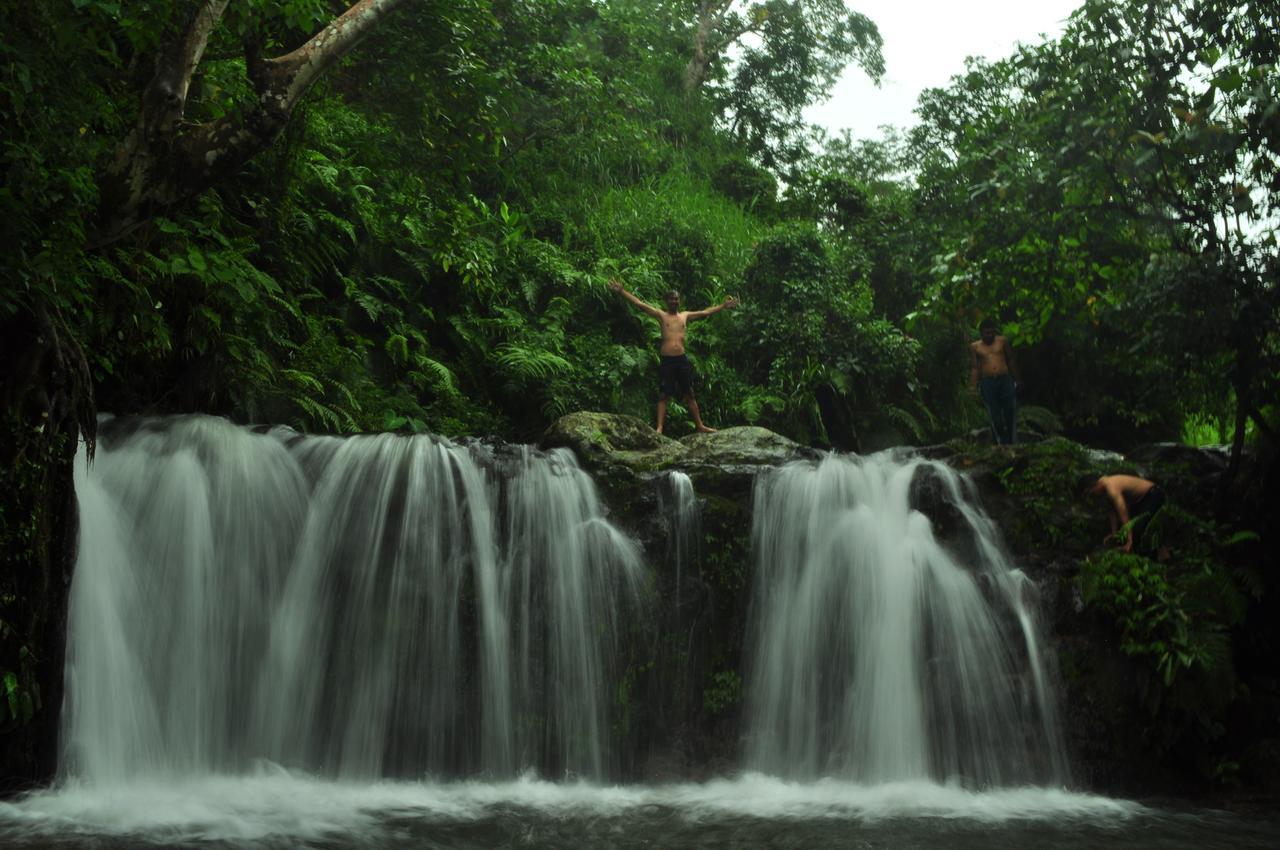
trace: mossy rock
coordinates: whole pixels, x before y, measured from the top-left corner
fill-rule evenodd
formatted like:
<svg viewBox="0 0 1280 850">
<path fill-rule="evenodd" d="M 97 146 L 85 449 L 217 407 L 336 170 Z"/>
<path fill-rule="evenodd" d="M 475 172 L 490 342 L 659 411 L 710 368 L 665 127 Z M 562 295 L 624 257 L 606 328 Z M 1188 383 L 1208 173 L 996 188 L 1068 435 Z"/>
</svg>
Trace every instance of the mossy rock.
<svg viewBox="0 0 1280 850">
<path fill-rule="evenodd" d="M 544 448 L 567 447 L 573 450 L 585 466 L 594 470 L 608 472 L 624 467 L 634 473 L 654 472 L 670 468 L 717 467 L 721 468 L 774 466 L 796 459 L 817 457 L 819 453 L 764 428 L 749 426 L 727 428 L 713 433 L 689 435 L 678 442 L 659 434 L 646 423 L 633 416 L 593 412 L 576 412 L 562 417 L 550 426 L 539 443 Z"/>
<path fill-rule="evenodd" d="M 584 411 L 569 414 L 560 418 L 549 427 L 539 442 L 543 448 L 566 447 L 574 451 L 584 466 L 604 472 L 621 465 L 635 472 L 655 471 L 672 465 L 683 458 L 685 450 L 681 444 L 658 433 L 646 423 L 634 416 Z"/>
<path fill-rule="evenodd" d="M 772 466 L 798 459 L 819 457 L 818 452 L 762 427 L 750 426 L 729 427 L 712 433 L 700 433 L 687 436 L 680 441 L 686 450 L 685 463 L 689 465 L 742 466 Z"/>
</svg>

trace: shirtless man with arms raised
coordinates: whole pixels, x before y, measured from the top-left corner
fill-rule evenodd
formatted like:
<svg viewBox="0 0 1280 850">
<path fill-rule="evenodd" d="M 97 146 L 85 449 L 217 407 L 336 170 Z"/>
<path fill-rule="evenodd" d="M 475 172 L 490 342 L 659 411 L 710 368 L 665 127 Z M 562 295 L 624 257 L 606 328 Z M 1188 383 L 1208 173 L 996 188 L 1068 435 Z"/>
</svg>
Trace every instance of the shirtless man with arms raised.
<svg viewBox="0 0 1280 850">
<path fill-rule="evenodd" d="M 998 335 L 995 321 L 986 318 L 980 325 L 980 339 L 970 344 L 971 368 L 969 386 L 970 392 L 979 391 L 988 412 L 995 443 L 1002 445 L 1012 445 L 1016 440 L 1016 392 L 1021 380 L 1010 344 L 1005 336 Z"/>
<path fill-rule="evenodd" d="M 737 306 L 737 298 L 730 297 L 720 304 L 703 310 L 680 311 L 680 294 L 673 290 L 666 295 L 667 310 L 663 311 L 645 302 L 626 290 L 618 279 L 609 279 L 609 289 L 621 295 L 639 309 L 657 319 L 661 328 L 660 396 L 657 406 L 657 433 L 663 433 L 669 397 L 674 395 L 681 399 L 692 415 L 697 431 L 705 433 L 715 431 L 703 423 L 693 389 L 694 379 L 693 369 L 685 354 L 685 341 L 688 322 L 711 315 L 723 309 Z"/>
<path fill-rule="evenodd" d="M 1110 520 L 1111 533 L 1107 537 L 1108 541 L 1116 537 L 1118 531 L 1133 520 L 1133 524 L 1127 531 L 1125 541 L 1119 546 L 1124 552 L 1133 551 L 1135 539 L 1141 541 L 1143 533 L 1151 518 L 1165 503 L 1165 493 L 1153 482 L 1133 475 L 1117 474 L 1099 477 L 1084 489 L 1087 495 L 1104 497 L 1111 505 Z"/>
</svg>

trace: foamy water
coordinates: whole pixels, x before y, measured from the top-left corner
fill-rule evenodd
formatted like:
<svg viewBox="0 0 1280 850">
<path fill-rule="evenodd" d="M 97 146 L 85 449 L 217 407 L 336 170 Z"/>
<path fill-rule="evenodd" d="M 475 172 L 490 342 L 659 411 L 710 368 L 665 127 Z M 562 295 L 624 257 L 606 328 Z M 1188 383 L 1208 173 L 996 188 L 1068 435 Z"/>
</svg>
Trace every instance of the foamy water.
<svg viewBox="0 0 1280 850">
<path fill-rule="evenodd" d="M 397 826 L 411 821 L 421 826 L 478 822 L 515 811 L 521 818 L 594 821 L 652 815 L 655 809 L 684 824 L 708 824 L 741 818 L 787 821 L 844 821 L 854 824 L 880 824 L 897 819 L 943 819 L 995 825 L 1018 821 L 1076 821 L 1121 825 L 1150 811 L 1137 803 L 1056 789 L 1024 788 L 979 793 L 924 781 L 865 786 L 834 780 L 799 783 L 756 774 L 701 783 L 613 786 L 551 782 L 529 777 L 509 782 L 404 782 L 348 783 L 325 780 L 266 767 L 253 774 L 171 782 L 130 783 L 106 788 L 74 782 L 0 805 L 0 840 L 7 845 L 54 839 L 113 837 L 172 844 L 214 841 L 240 843 L 279 840 L 303 842 L 321 840 L 364 842 L 392 838 Z"/>
</svg>

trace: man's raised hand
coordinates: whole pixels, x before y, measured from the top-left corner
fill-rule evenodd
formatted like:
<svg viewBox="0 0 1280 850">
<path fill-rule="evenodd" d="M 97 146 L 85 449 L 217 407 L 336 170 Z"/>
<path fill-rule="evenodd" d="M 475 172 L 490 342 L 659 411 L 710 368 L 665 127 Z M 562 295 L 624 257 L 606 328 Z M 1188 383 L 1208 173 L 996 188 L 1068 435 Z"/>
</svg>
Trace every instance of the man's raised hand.
<svg viewBox="0 0 1280 850">
<path fill-rule="evenodd" d="M 733 308 L 739 305 L 739 301 L 736 296 L 730 296 L 725 300 L 724 305 L 727 308 Z"/>
<path fill-rule="evenodd" d="M 607 283 L 608 288 L 615 293 L 621 293 L 623 290 L 623 285 L 617 278 L 610 278 Z"/>
</svg>

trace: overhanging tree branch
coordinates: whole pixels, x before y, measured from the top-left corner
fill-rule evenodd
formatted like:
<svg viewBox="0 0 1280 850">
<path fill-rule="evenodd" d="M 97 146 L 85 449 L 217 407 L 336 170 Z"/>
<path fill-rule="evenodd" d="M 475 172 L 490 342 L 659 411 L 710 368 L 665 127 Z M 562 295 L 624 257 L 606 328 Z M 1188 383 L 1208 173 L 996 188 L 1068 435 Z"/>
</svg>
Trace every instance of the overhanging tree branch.
<svg viewBox="0 0 1280 850">
<path fill-rule="evenodd" d="M 686 94 L 697 90 L 705 80 L 708 67 L 726 48 L 747 33 L 758 29 L 765 19 L 763 7 L 758 5 L 752 8 L 751 15 L 733 30 L 721 34 L 719 38 L 713 39 L 714 35 L 722 30 L 734 0 L 704 0 L 700 7 L 697 25 L 695 29 L 693 51 L 686 66 L 684 83 Z"/>
<path fill-rule="evenodd" d="M 404 0 L 359 0 L 299 48 L 279 57 L 264 60 L 260 54 L 261 39 L 250 33 L 245 40 L 245 57 L 256 97 L 222 118 L 199 125 L 184 122 L 188 89 L 211 36 L 227 8 L 229 0 L 193 0 L 182 36 L 159 58 L 155 75 L 144 91 L 137 124 L 122 143 L 101 181 L 102 197 L 99 226 L 92 241 L 95 247 L 115 242 L 149 220 L 180 205 L 239 168 L 274 141 L 287 124 L 294 108 L 314 83 Z"/>
</svg>

